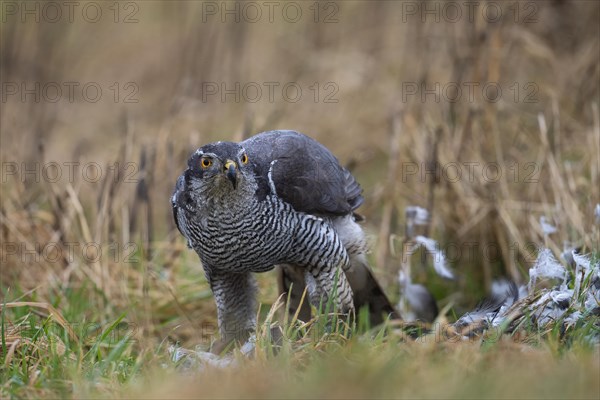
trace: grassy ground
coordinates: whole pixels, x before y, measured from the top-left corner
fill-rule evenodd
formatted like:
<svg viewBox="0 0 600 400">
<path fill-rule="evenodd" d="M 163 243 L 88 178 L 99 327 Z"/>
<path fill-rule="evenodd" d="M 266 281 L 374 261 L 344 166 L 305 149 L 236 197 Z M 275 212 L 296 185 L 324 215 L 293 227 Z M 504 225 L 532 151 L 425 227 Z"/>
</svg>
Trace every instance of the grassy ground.
<svg viewBox="0 0 600 400">
<path fill-rule="evenodd" d="M 112 2 L 97 2 L 103 17 L 93 23 L 76 8 L 73 20 L 48 21 L 52 10 L 40 11 L 39 20 L 21 13 L 22 2 L 3 2 L 0 39 L 2 94 L 0 125 L 2 170 L 0 211 L 2 318 L 0 388 L 1 398 L 161 397 L 264 397 L 599 398 L 600 351 L 587 339 L 597 319 L 564 331 L 560 322 L 541 330 L 526 325 L 515 333 L 461 340 L 436 333 L 487 294 L 494 279 L 505 276 L 523 284 L 540 247 L 549 247 L 558 259 L 565 243 L 598 256 L 600 237 L 593 209 L 600 202 L 599 31 L 600 6 L 595 1 L 498 3 L 505 16 L 496 22 L 479 13 L 470 21 L 466 9 L 457 21 L 411 13 L 422 2 L 322 2 L 316 15 L 312 2 L 297 2 L 304 16 L 295 23 L 276 13 L 271 23 L 266 9 L 256 22 L 211 13 L 212 2 L 121 2 L 117 14 Z M 215 338 L 215 307 L 196 255 L 186 248 L 172 221 L 169 196 L 190 152 L 210 140 L 235 140 L 264 129 L 299 129 L 324 143 L 352 170 L 365 190 L 365 227 L 372 240 L 371 264 L 393 302 L 398 300 L 397 274 L 402 258 L 400 246 L 406 231 L 405 206 L 416 205 L 429 209 L 433 219 L 421 232 L 439 241 L 459 279 L 449 283 L 430 273 L 429 262 L 413 259 L 413 280 L 427 285 L 446 312 L 434 333 L 417 340 L 408 336 L 406 327 L 392 326 L 324 335 L 317 320 L 304 327 L 290 326 L 278 355 L 272 355 L 270 342 L 261 333 L 253 359 L 236 354 L 237 366 L 191 374 L 170 360 L 169 345 L 206 349 Z M 260 276 L 261 322 L 266 318 L 277 297 L 273 274 Z M 293 82 L 304 94 L 293 102 L 280 89 Z M 545 236 L 538 220 L 544 215 L 558 230 Z M 96 101 L 81 90 L 86 85 L 101 88 L 102 96 Z M 502 89 L 500 96 L 478 90 L 488 84 Z M 270 81 L 277 84 L 272 102 L 267 92 Z M 71 102 L 67 88 L 73 81 L 76 88 Z M 262 96 L 253 102 L 256 85 L 262 88 Z M 462 89 L 462 97 L 454 102 L 456 86 Z M 56 102 L 56 85 L 63 89 Z M 308 329 L 305 339 L 296 334 Z"/>
<path fill-rule="evenodd" d="M 80 326 L 67 321 L 79 321 L 84 315 L 63 316 L 60 311 L 45 303 L 9 303 L 3 310 L 3 347 L 8 349 L 3 358 L 3 397 L 148 398 L 324 398 L 388 398 L 392 397 L 447 398 L 597 398 L 600 387 L 597 377 L 600 372 L 598 347 L 585 339 L 590 327 L 581 325 L 565 334 L 558 329 L 544 331 L 520 330 L 514 334 L 489 333 L 481 337 L 467 339 L 439 329 L 413 340 L 394 324 L 381 328 L 350 334 L 342 329 L 332 332 L 318 328 L 319 321 L 288 326 L 282 344 L 275 352 L 267 333 L 267 324 L 259 330 L 256 348 L 250 359 L 235 350 L 231 366 L 221 367 L 202 363 L 188 364 L 174 362 L 167 352 L 167 342 L 144 338 L 133 324 L 120 317 L 103 325 L 84 323 Z M 66 298 L 71 302 L 82 302 L 81 294 L 74 293 Z"/>
</svg>

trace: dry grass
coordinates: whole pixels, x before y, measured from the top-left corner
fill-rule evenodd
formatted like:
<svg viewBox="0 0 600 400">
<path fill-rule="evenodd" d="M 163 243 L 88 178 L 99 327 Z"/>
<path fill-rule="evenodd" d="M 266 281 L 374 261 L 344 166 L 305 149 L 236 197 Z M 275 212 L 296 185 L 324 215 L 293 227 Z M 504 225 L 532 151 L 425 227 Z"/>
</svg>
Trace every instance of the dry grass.
<svg viewBox="0 0 600 400">
<path fill-rule="evenodd" d="M 536 23 L 508 19 L 492 24 L 481 18 L 448 23 L 405 16 L 396 2 L 339 2 L 338 23 L 313 23 L 309 3 L 301 3 L 306 18 L 293 25 L 278 17 L 274 23 L 220 22 L 218 17 L 201 22 L 202 2 L 138 2 L 137 24 L 113 23 L 110 9 L 98 24 L 76 17 L 73 23 L 24 22 L 10 16 L 1 25 L 1 83 L 65 83 L 98 83 L 104 94 L 98 102 L 85 101 L 78 90 L 73 103 L 64 96 L 56 103 L 13 95 L 2 101 L 0 122 L 2 171 L 1 240 L 4 333 L 2 390 L 20 397 L 105 395 L 124 396 L 120 382 L 152 382 L 154 369 L 165 360 L 153 353 L 172 340 L 190 348 L 199 343 L 207 346 L 214 337 L 215 307 L 195 254 L 188 250 L 173 225 L 168 197 L 190 151 L 211 140 L 236 140 L 263 129 L 294 128 L 322 141 L 354 172 L 366 191 L 366 229 L 373 235 L 373 266 L 393 299 L 397 290 L 396 273 L 401 261 L 389 244 L 389 235 L 403 236 L 403 209 L 410 204 L 429 208 L 433 217 L 427 233 L 447 248 L 460 281 L 447 284 L 418 267 L 414 280 L 427 283 L 443 306 L 453 304 L 456 315 L 473 306 L 497 276 L 507 276 L 520 282 L 542 244 L 559 254 L 566 240 L 588 252 L 600 249 L 600 234 L 592 210 L 600 200 L 600 160 L 598 3 L 585 1 L 536 3 Z M 234 372 L 209 372 L 180 393 L 171 389 L 189 385 L 178 381 L 155 390 L 177 396 L 322 397 L 422 396 L 427 397 L 531 396 L 582 397 L 597 392 L 597 351 L 560 353 L 551 342 L 534 349 L 525 344 L 502 343 L 487 353 L 472 345 L 427 345 L 385 342 L 367 352 L 358 339 L 337 350 L 291 353 L 279 359 L 255 359 Z M 498 83 L 504 91 L 498 102 L 488 102 L 478 90 L 473 99 L 454 102 L 406 94 L 407 85 L 447 86 L 453 82 Z M 210 96 L 203 102 L 203 82 L 242 86 L 254 82 L 263 87 L 263 97 L 255 103 Z M 37 335 L 76 350 L 73 363 L 61 364 L 57 353 L 18 333 L 20 324 L 42 327 L 46 320 L 57 330 Z M 76 329 L 91 322 L 103 333 L 117 321 L 132 329 L 136 340 L 115 353 L 111 337 Z M 283 100 L 280 89 L 271 103 L 264 82 L 297 82 L 304 96 L 296 103 Z M 54 183 L 39 173 L 26 174 L 22 163 L 34 163 L 41 168 L 57 162 L 63 175 Z M 260 280 L 263 315 L 276 298 L 272 275 Z M 545 239 L 538 222 L 545 215 L 560 229 Z M 82 173 L 81 167 L 96 163 L 103 172 L 97 183 Z M 300 376 L 279 365 L 291 359 L 302 371 Z M 125 84 L 133 81 L 137 103 L 123 102 L 132 89 Z M 439 166 L 440 176 L 424 175 L 426 164 Z M 58 335 L 71 325 L 76 339 Z M 71 180 L 68 163 L 81 163 Z M 453 180 L 454 165 L 460 165 L 463 177 Z M 336 87 L 335 104 L 323 101 Z M 111 86 L 117 81 L 120 92 L 116 103 Z M 491 162 L 503 175 L 492 180 Z M 310 87 L 319 82 L 318 102 Z M 171 371 L 154 372 L 178 380 Z M 534 102 L 524 101 L 535 87 Z M 96 389 L 85 386 L 100 378 Z M 140 368 L 151 375 L 137 378 Z M 113 353 L 114 362 L 101 363 Z M 370 360 L 362 366 L 357 356 Z"/>
</svg>

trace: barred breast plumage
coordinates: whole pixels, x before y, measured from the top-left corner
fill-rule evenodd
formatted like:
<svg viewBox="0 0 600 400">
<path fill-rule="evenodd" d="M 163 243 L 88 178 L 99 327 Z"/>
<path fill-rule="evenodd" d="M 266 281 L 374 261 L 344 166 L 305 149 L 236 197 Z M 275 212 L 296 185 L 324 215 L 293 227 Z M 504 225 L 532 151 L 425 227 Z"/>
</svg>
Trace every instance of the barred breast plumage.
<svg viewBox="0 0 600 400">
<path fill-rule="evenodd" d="M 213 269 L 235 273 L 248 272 L 263 272 L 273 269 L 276 264 L 291 263 L 304 266 L 319 265 L 324 259 L 329 261 L 323 267 L 347 264 L 347 255 L 343 245 L 330 225 L 320 218 L 294 211 L 292 207 L 271 194 L 263 201 L 252 200 L 242 201 L 230 206 L 225 203 L 220 207 L 213 207 L 197 214 L 204 216 L 199 220 L 190 218 L 187 222 L 193 248 L 198 252 L 204 265 L 210 265 Z"/>
</svg>

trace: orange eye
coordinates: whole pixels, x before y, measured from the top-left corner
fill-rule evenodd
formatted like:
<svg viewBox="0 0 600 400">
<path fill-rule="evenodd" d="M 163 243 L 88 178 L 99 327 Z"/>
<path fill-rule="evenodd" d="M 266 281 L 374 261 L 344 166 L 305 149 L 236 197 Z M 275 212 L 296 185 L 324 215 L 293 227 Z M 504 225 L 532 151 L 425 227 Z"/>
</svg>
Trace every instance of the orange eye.
<svg viewBox="0 0 600 400">
<path fill-rule="evenodd" d="M 241 158 L 241 162 L 244 164 L 247 164 L 248 162 L 248 157 L 246 153 L 244 153 Z"/>
<path fill-rule="evenodd" d="M 201 160 L 201 164 L 202 168 L 206 169 L 212 165 L 212 160 L 211 160 L 207 158 L 202 158 Z"/>
</svg>

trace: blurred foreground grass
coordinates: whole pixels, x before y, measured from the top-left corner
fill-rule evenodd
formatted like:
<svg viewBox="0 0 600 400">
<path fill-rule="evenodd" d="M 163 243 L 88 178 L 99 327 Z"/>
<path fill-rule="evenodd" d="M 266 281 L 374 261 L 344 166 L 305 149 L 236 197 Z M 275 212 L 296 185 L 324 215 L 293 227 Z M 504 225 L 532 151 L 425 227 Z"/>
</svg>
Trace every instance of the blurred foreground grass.
<svg viewBox="0 0 600 400">
<path fill-rule="evenodd" d="M 89 315 L 70 310 L 61 311 L 43 303 L 13 303 L 2 306 L 2 347 L 1 388 L 2 398 L 324 398 L 532 398 L 597 399 L 600 392 L 600 349 L 588 340 L 589 327 L 579 326 L 566 333 L 557 328 L 542 332 L 520 330 L 512 335 L 490 332 L 482 337 L 460 338 L 439 329 L 413 340 L 394 324 L 349 335 L 341 331 L 330 332 L 316 329 L 318 319 L 304 337 L 297 337 L 298 329 L 288 329 L 278 353 L 274 355 L 266 324 L 259 330 L 256 349 L 250 359 L 234 350 L 234 364 L 224 368 L 209 366 L 180 369 L 167 353 L 167 340 L 160 342 L 142 336 L 137 327 L 122 316 L 103 325 L 85 322 Z M 68 303 L 90 306 L 82 292 L 65 295 Z M 66 320 L 84 321 L 76 326 Z"/>
</svg>

